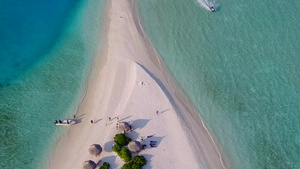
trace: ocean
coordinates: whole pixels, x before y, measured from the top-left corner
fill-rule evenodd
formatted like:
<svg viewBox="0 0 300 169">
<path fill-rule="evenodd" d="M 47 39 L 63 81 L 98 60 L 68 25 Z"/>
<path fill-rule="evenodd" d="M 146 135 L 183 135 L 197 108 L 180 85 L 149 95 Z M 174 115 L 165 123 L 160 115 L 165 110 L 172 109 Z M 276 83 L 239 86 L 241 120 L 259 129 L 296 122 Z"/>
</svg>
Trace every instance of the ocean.
<svg viewBox="0 0 300 169">
<path fill-rule="evenodd" d="M 137 0 L 142 24 L 157 51 L 188 96 L 198 109 L 202 117 L 216 136 L 223 153 L 230 161 L 230 168 L 257 169 L 264 168 L 269 169 L 300 169 L 300 112 L 299 104 L 300 76 L 299 72 L 300 60 L 296 57 L 299 52 L 300 24 L 296 18 L 300 18 L 300 4 L 296 2 L 286 2 L 281 0 L 249 1 L 226 0 L 213 2 L 218 12 L 210 12 L 204 4 L 211 3 L 198 0 L 179 1 L 173 0 Z M 52 148 L 63 130 L 54 126 L 52 119 L 71 117 L 81 100 L 92 61 L 101 40 L 105 41 L 99 30 L 103 24 L 101 12 L 105 6 L 105 0 L 88 0 L 19 1 L 0 0 L 0 145 L 0 168 L 41 168 L 46 164 Z"/>
<path fill-rule="evenodd" d="M 0 0 L 0 139 L 0 169 L 17 168 L 24 168 L 28 169 L 44 167 L 55 143 L 64 129 L 55 127 L 53 123 L 53 119 L 60 119 L 71 118 L 82 98 L 93 58 L 104 40 L 101 35 L 102 15 L 105 5 L 105 0 L 64 0 L 42 1 L 37 0 L 25 1 L 18 1 Z"/>
<path fill-rule="evenodd" d="M 232 0 L 208 2 L 197 0 L 180 1 L 176 0 L 138 0 L 138 4 L 142 24 L 157 51 L 175 78 L 198 109 L 202 117 L 216 136 L 223 153 L 229 160 L 230 168 L 257 169 L 300 169 L 300 161 L 300 63 L 299 55 L 300 33 L 300 4 L 295 1 L 289 2 L 278 0 L 264 0 L 242 1 Z M 214 3 L 217 12 L 210 12 L 205 3 Z"/>
</svg>

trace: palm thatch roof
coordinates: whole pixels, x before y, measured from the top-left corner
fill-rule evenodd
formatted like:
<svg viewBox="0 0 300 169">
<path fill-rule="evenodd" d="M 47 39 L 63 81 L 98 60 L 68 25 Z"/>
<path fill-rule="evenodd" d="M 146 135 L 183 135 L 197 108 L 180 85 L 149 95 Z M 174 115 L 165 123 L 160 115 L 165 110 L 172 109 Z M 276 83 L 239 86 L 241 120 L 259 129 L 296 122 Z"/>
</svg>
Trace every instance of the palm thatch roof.
<svg viewBox="0 0 300 169">
<path fill-rule="evenodd" d="M 100 155 L 101 151 L 102 153 L 102 147 L 98 144 L 94 144 L 90 146 L 89 149 L 90 154 L 97 156 Z"/>
<path fill-rule="evenodd" d="M 91 160 L 87 160 L 89 161 L 85 161 L 83 165 L 83 169 L 95 169 L 97 166 L 95 162 Z"/>
<path fill-rule="evenodd" d="M 119 131 L 126 132 L 130 132 L 131 130 L 131 125 L 129 123 L 125 122 L 121 122 L 117 123 L 117 126 L 116 126 Z"/>
<path fill-rule="evenodd" d="M 140 142 L 136 141 L 131 141 L 128 145 L 128 149 L 132 152 L 137 152 L 141 150 L 142 148 L 142 146 Z"/>
</svg>

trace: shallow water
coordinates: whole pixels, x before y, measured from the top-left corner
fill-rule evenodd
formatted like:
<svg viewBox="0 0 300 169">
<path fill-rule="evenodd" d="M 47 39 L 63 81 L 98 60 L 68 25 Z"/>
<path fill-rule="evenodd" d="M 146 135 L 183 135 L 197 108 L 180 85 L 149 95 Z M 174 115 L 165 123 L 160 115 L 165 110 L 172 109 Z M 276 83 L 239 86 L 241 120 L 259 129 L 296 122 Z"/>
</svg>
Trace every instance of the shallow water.
<svg viewBox="0 0 300 169">
<path fill-rule="evenodd" d="M 71 114 L 75 112 L 79 101 L 83 93 L 93 57 L 97 51 L 100 40 L 101 15 L 104 5 L 104 0 L 98 1 L 71 1 L 71 0 L 44 2 L 45 1 L 15 2 L 2 0 L 0 3 L 0 47 L 0 73 L 0 135 L 1 139 L 0 144 L 0 168 L 42 168 L 51 152 L 53 146 L 59 135 L 63 130 L 54 126 L 53 121 L 55 119 L 71 117 Z"/>
<path fill-rule="evenodd" d="M 139 0 L 138 3 L 143 26 L 161 57 L 182 87 L 201 113 L 201 115 L 216 135 L 225 154 L 229 158 L 231 168 L 300 168 L 300 147 L 299 106 L 300 100 L 299 96 L 300 82 L 299 70 L 300 62 L 297 54 L 299 53 L 300 23 L 296 21 L 300 16 L 299 3 L 289 4 L 283 1 L 239 1 L 233 0 L 216 2 L 217 12 L 210 12 L 196 0 L 183 1 L 169 0 L 164 1 L 154 0 L 150 1 L 144 0 Z"/>
</svg>

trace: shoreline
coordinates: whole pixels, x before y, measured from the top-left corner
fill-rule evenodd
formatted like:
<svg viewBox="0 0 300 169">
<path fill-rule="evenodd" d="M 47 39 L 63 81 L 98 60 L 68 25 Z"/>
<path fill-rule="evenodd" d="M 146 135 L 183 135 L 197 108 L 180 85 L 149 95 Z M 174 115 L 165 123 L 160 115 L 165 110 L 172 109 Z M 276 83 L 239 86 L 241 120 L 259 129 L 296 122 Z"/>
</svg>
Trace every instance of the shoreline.
<svg viewBox="0 0 300 169">
<path fill-rule="evenodd" d="M 229 168 L 229 161 L 225 155 L 220 148 L 221 148 L 218 143 L 218 139 L 217 138 L 209 127 L 201 117 L 201 116 L 197 109 L 185 93 L 173 76 L 156 51 L 149 38 L 143 28 L 140 19 L 136 0 L 130 0 L 132 4 L 132 12 L 136 22 L 136 26 L 139 27 L 141 31 L 144 36 L 142 36 L 144 40 L 147 45 L 145 46 L 148 48 L 148 52 L 152 53 L 151 56 L 154 55 L 156 56 L 156 60 L 152 60 L 154 65 L 158 66 L 158 68 L 161 72 L 163 76 L 166 80 L 168 84 L 170 84 L 169 88 L 172 89 L 174 98 L 181 98 L 177 99 L 178 103 L 182 106 L 184 110 L 189 110 L 182 114 L 186 121 L 192 121 L 191 124 L 198 124 L 196 128 L 192 128 L 196 126 L 196 125 L 190 128 L 192 131 L 194 136 L 198 134 L 197 127 L 202 133 L 202 134 L 207 135 L 206 140 L 206 144 L 211 144 L 210 146 L 211 150 L 207 149 L 205 151 L 210 154 L 218 155 L 219 160 L 220 164 L 218 167 L 222 166 L 222 168 Z M 200 142 L 202 142 L 200 133 L 196 139 Z M 208 158 L 211 164 L 215 163 L 214 158 L 212 159 Z M 215 152 L 209 152 L 213 150 Z"/>
<path fill-rule="evenodd" d="M 138 15 L 138 9 L 134 0 L 111 0 L 108 4 L 105 12 L 107 15 L 107 23 L 104 30 L 107 35 L 107 42 L 104 47 L 104 51 L 95 58 L 89 77 L 88 84 L 84 98 L 78 109 L 77 118 L 79 123 L 70 127 L 66 133 L 61 137 L 54 148 L 54 152 L 49 160 L 47 168 L 80 168 L 85 160 L 93 160 L 97 163 L 100 159 L 104 162 L 110 162 L 113 168 L 120 168 L 124 162 L 111 151 L 113 136 L 118 133 L 114 126 L 115 120 L 111 121 L 106 120 L 111 117 L 120 117 L 121 120 L 129 122 L 134 126 L 134 133 L 129 134 L 132 138 L 137 139 L 143 136 L 155 133 L 155 138 L 159 143 L 158 147 L 144 150 L 139 153 L 139 155 L 144 155 L 148 162 L 144 168 L 151 168 L 157 166 L 168 168 L 181 167 L 188 165 L 194 168 L 225 168 L 215 144 L 204 123 L 199 115 L 195 114 L 196 110 L 182 90 L 175 81 L 157 54 L 150 41 L 142 29 Z M 103 147 L 103 151 L 99 157 L 94 157 L 89 154 L 87 150 L 91 144 L 99 144 Z M 92 125 L 89 120 L 95 120 Z M 156 109 L 160 114 L 155 114 Z M 172 157 L 166 156 L 172 154 Z M 185 143 L 188 145 L 181 145 Z"/>
</svg>

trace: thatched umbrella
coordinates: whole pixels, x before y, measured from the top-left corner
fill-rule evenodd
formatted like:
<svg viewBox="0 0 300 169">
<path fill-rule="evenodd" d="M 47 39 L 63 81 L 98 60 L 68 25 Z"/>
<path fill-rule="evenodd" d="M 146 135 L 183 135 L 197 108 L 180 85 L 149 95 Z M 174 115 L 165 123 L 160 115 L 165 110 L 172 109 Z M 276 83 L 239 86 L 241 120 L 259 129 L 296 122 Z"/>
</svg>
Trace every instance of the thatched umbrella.
<svg viewBox="0 0 300 169">
<path fill-rule="evenodd" d="M 90 160 L 86 161 L 85 161 L 83 165 L 83 169 L 94 169 L 98 166 L 97 165 L 94 161 Z"/>
<path fill-rule="evenodd" d="M 117 124 L 117 128 L 118 130 L 124 132 L 122 131 L 126 132 L 130 132 L 131 130 L 131 125 L 126 122 L 120 122 L 118 123 Z"/>
<path fill-rule="evenodd" d="M 102 147 L 98 144 L 94 144 L 90 146 L 89 149 L 90 154 L 97 156 L 100 155 L 101 151 L 102 153 Z"/>
<path fill-rule="evenodd" d="M 128 149 L 132 152 L 137 152 L 141 150 L 142 148 L 142 146 L 140 142 L 136 141 L 131 141 L 128 145 Z"/>
</svg>

